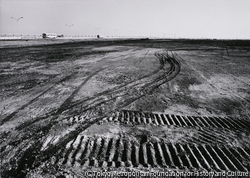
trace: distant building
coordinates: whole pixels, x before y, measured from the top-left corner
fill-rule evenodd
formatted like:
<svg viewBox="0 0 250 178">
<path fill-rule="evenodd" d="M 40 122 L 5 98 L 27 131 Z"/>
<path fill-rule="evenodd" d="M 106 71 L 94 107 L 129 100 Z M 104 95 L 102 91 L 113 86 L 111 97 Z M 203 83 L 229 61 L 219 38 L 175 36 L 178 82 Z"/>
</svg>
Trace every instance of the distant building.
<svg viewBox="0 0 250 178">
<path fill-rule="evenodd" d="M 99 35 L 97 35 L 97 38 L 103 38 L 103 36 Z"/>
<path fill-rule="evenodd" d="M 43 33 L 42 36 L 44 38 L 57 38 L 58 37 L 56 33 Z"/>
</svg>

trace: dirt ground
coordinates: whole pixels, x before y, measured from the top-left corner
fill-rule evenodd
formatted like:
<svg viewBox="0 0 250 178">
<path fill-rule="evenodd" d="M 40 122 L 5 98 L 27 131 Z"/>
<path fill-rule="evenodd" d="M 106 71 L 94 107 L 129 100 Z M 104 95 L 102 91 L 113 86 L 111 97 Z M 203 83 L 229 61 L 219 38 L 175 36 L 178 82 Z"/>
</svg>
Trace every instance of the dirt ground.
<svg viewBox="0 0 250 178">
<path fill-rule="evenodd" d="M 239 171 L 246 172 L 250 170 L 250 41 L 230 40 L 225 41 L 213 40 L 159 40 L 140 39 L 136 40 L 120 40 L 110 41 L 106 40 L 78 41 L 35 40 L 27 41 L 0 41 L 0 114 L 1 150 L 1 177 L 86 177 L 86 170 L 99 171 L 140 171 L 144 172 L 169 171 Z"/>
</svg>

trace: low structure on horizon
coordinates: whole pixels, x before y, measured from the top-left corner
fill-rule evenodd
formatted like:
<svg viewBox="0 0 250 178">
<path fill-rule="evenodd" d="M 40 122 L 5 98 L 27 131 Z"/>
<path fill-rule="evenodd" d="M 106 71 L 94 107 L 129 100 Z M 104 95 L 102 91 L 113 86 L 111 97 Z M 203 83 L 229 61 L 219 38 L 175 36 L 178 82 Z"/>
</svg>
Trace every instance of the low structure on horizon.
<svg viewBox="0 0 250 178">
<path fill-rule="evenodd" d="M 59 35 L 55 33 L 43 33 L 42 36 L 42 38 L 52 38 L 63 37 L 63 35 Z"/>
</svg>

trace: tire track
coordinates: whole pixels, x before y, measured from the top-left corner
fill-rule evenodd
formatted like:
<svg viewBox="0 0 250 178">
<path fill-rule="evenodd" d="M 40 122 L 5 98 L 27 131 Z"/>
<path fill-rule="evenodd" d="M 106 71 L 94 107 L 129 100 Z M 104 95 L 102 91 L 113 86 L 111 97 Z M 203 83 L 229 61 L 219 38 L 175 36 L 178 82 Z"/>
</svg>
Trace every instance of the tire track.
<svg viewBox="0 0 250 178">
<path fill-rule="evenodd" d="M 101 71 L 105 69 L 106 68 L 102 68 L 102 69 L 96 71 L 85 79 L 74 91 L 62 104 L 59 108 L 56 114 L 59 114 L 65 110 L 71 102 L 72 100 L 79 91 L 92 77 L 96 75 Z"/>
<path fill-rule="evenodd" d="M 19 108 L 10 114 L 2 120 L 1 119 L 0 125 L 2 125 L 6 122 L 7 122 L 13 118 L 17 113 L 25 108 L 31 104 L 39 99 L 39 97 L 40 97 L 45 94 L 45 93 L 49 91 L 57 85 L 67 80 L 68 80 L 73 77 L 76 73 L 74 73 L 70 75 L 65 77 L 59 81 L 54 84 L 54 85 L 50 87 L 34 98 L 30 101 L 23 105 Z"/>
<path fill-rule="evenodd" d="M 39 121 L 46 119 L 51 116 L 52 117 L 50 122 L 58 118 L 58 117 L 67 107 L 71 102 L 72 100 L 79 91 L 90 79 L 101 71 L 105 69 L 106 68 L 103 68 L 96 71 L 87 77 L 72 93 L 60 106 L 58 109 L 54 110 L 49 113 L 45 114 L 45 116 L 39 117 L 33 120 L 29 121 L 26 122 L 20 125 L 15 129 L 20 130 L 21 130 Z M 55 123 L 53 122 L 53 124 L 57 124 Z"/>
<path fill-rule="evenodd" d="M 139 78 L 139 79 L 129 82 L 126 83 L 116 87 L 112 89 L 109 89 L 100 93 L 96 94 L 95 96 L 86 98 L 82 100 L 71 104 L 72 105 L 67 108 L 69 109 L 79 105 L 91 100 L 98 99 L 100 99 L 98 98 L 104 95 L 111 95 L 116 92 L 118 92 L 130 87 L 130 88 L 135 87 L 138 82 L 143 83 L 143 82 L 148 80 L 150 77 L 154 76 L 159 73 L 162 69 L 163 67 L 161 66 L 160 68 L 156 70 L 149 74 Z"/>
<path fill-rule="evenodd" d="M 161 65 L 162 66 L 160 71 L 148 77 L 126 84 L 123 86 L 110 91 L 104 92 L 106 94 L 99 95 L 96 97 L 87 100 L 80 106 L 81 110 L 80 112 L 78 108 L 78 111 L 74 110 L 75 114 L 80 113 L 84 113 L 88 110 L 96 108 L 96 107 L 104 104 L 106 105 L 113 106 L 113 110 L 118 110 L 130 104 L 144 96 L 148 93 L 159 87 L 161 85 L 172 79 L 177 76 L 180 71 L 180 65 L 178 61 L 173 57 L 171 57 L 167 54 L 156 53 L 155 55 L 159 58 Z M 166 63 L 170 63 L 170 68 L 167 70 L 163 68 L 166 64 Z M 125 98 L 122 102 L 118 103 L 116 102 L 118 98 Z M 72 109 L 72 106 L 68 107 Z"/>
</svg>

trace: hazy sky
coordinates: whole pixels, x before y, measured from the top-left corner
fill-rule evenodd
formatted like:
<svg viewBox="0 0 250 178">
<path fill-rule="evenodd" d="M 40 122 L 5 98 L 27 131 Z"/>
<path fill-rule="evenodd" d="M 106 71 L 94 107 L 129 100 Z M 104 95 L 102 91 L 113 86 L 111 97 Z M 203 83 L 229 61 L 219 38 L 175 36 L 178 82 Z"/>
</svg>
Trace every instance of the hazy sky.
<svg viewBox="0 0 250 178">
<path fill-rule="evenodd" d="M 18 34 L 18 23 L 20 34 L 40 34 L 44 32 L 52 32 L 66 35 L 70 34 L 79 35 L 94 35 L 98 34 L 102 35 L 141 36 L 174 37 L 197 38 L 239 38 L 250 39 L 250 0 L 0 0 L 0 34 Z M 13 17 L 17 18 L 23 16 L 18 22 L 10 18 Z M 70 28 L 65 25 L 75 24 Z"/>
</svg>

